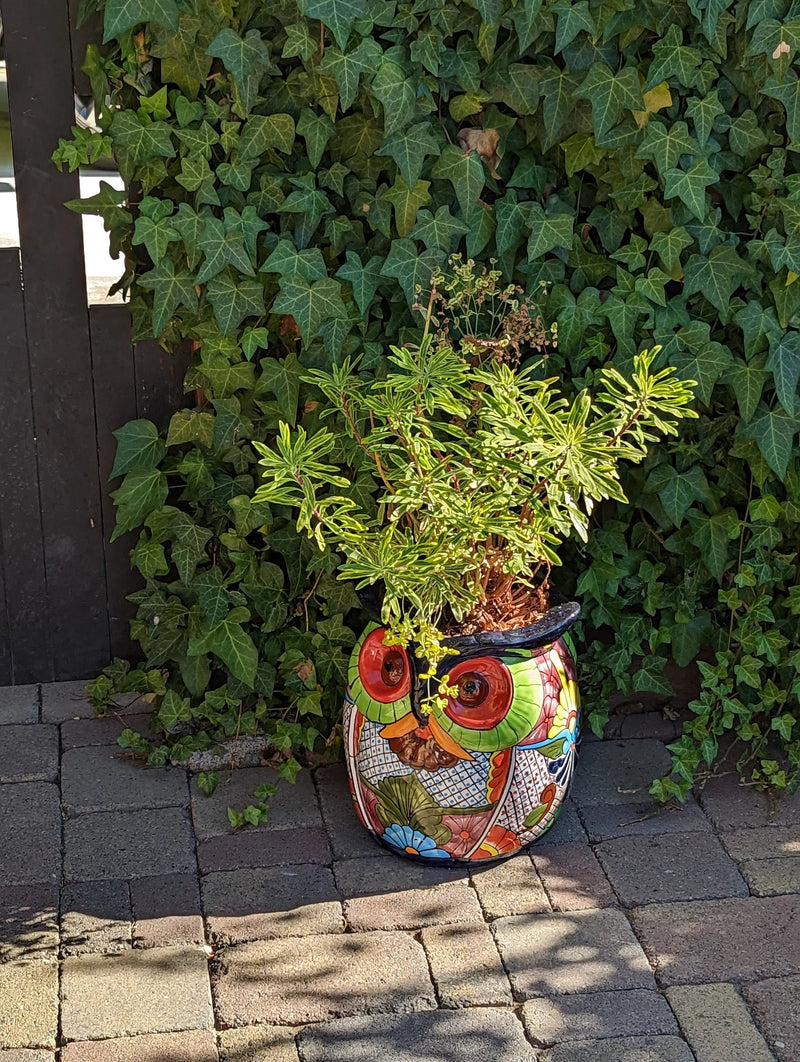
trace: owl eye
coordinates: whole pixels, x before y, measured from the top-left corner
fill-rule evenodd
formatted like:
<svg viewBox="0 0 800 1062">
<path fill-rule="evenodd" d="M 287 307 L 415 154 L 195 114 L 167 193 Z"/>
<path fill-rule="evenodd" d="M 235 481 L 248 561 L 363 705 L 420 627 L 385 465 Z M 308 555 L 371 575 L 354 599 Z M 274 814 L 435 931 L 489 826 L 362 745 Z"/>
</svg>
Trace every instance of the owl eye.
<svg viewBox="0 0 800 1062">
<path fill-rule="evenodd" d="M 358 661 L 358 673 L 365 690 L 374 700 L 387 705 L 409 694 L 411 687 L 411 673 L 407 654 L 401 646 L 386 646 L 383 641 L 385 630 L 379 627 L 367 636 L 360 650 Z"/>
<path fill-rule="evenodd" d="M 452 721 L 468 729 L 487 730 L 494 728 L 505 718 L 513 699 L 513 682 L 510 672 L 504 663 L 494 657 L 485 657 L 462 662 L 451 669 L 449 684 L 457 688 L 457 694 L 449 698 L 445 713 Z"/>
</svg>

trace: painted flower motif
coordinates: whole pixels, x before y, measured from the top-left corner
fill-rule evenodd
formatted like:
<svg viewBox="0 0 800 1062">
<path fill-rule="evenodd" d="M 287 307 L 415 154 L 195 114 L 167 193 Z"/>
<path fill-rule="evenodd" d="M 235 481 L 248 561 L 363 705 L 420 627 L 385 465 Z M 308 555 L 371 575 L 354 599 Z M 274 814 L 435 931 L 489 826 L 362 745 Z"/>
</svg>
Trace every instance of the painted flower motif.
<svg viewBox="0 0 800 1062">
<path fill-rule="evenodd" d="M 384 832 L 383 840 L 409 854 L 435 859 L 450 859 L 450 853 L 439 848 L 434 840 L 421 832 L 406 825 L 391 824 Z"/>
<path fill-rule="evenodd" d="M 485 833 L 491 812 L 479 814 L 455 815 L 444 815 L 442 821 L 451 831 L 451 840 L 447 842 L 447 848 L 451 856 L 457 858 L 464 858 L 475 846 Z"/>
<path fill-rule="evenodd" d="M 566 729 L 571 735 L 576 731 L 580 700 L 577 684 L 573 676 L 568 672 L 563 659 L 556 650 L 552 649 L 550 653 L 550 661 L 559 676 L 561 687 L 558 700 L 558 706 L 547 736 L 553 738 Z"/>
<path fill-rule="evenodd" d="M 494 825 L 473 858 L 478 859 L 494 858 L 513 852 L 522 845 L 517 834 L 499 825 Z"/>
</svg>

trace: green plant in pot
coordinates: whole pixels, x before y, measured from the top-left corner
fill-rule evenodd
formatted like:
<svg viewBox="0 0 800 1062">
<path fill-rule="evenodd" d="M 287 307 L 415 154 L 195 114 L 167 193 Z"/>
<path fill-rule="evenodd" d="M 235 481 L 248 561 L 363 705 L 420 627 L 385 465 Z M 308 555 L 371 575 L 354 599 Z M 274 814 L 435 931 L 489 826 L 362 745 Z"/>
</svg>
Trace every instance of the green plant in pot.
<svg viewBox="0 0 800 1062">
<path fill-rule="evenodd" d="M 373 600 L 375 616 L 353 650 L 344 713 L 344 743 L 354 800 L 363 823 L 382 844 L 411 857 L 445 864 L 504 858 L 540 837 L 553 824 L 571 783 L 579 739 L 580 709 L 569 628 L 579 615 L 577 603 L 559 601 L 549 585 L 559 543 L 574 532 L 586 539 L 593 503 L 623 496 L 617 471 L 622 460 L 640 462 L 658 436 L 676 433 L 675 422 L 691 412 L 692 384 L 652 365 L 658 349 L 637 355 L 629 379 L 610 365 L 597 372 L 593 396 L 586 390 L 567 400 L 546 372 L 548 335 L 517 289 L 500 287 L 498 274 L 456 261 L 449 276 L 435 276 L 420 343 L 391 348 L 390 369 L 383 379 L 361 378 L 352 362 L 309 374 L 340 418 L 340 432 L 320 431 L 312 437 L 282 424 L 275 448 L 259 445 L 264 478 L 255 499 L 299 509 L 297 524 L 323 548 L 330 544 L 345 557 L 339 573 Z M 367 466 L 379 485 L 377 508 L 344 495 L 348 463 L 354 474 Z"/>
</svg>

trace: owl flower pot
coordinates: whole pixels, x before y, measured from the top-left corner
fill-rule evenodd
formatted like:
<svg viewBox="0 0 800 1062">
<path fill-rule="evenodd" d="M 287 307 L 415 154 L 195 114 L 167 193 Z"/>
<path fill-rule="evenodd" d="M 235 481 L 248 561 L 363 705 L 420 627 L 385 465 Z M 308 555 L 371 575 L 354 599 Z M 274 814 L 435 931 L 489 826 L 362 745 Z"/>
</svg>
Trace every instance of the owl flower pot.
<svg viewBox="0 0 800 1062">
<path fill-rule="evenodd" d="M 439 666 L 451 691 L 445 702 L 426 703 L 415 657 L 389 639 L 380 624 L 368 625 L 351 655 L 344 712 L 344 741 L 351 790 L 361 822 L 381 845 L 400 855 L 437 865 L 464 865 L 504 859 L 536 841 L 554 824 L 569 790 L 575 766 L 580 732 L 580 711 L 573 650 L 568 630 L 579 614 L 576 602 L 553 606 L 540 621 L 520 629 L 444 639 L 451 652 Z"/>
</svg>

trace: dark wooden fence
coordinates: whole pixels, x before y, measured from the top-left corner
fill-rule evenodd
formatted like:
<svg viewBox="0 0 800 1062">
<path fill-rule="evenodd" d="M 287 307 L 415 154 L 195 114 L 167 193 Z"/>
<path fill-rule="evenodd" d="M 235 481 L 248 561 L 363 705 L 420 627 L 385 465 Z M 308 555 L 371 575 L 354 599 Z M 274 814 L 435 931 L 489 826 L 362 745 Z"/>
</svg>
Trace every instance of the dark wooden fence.
<svg viewBox="0 0 800 1062">
<path fill-rule="evenodd" d="M 20 234 L 20 248 L 0 248 L 0 589 L 4 606 L 0 614 L 0 685 L 90 677 L 114 655 L 127 655 L 129 606 L 124 597 L 138 586 L 129 566 L 130 540 L 107 543 L 114 523 L 108 478 L 116 446 L 111 431 L 135 416 L 162 422 L 180 405 L 184 366 L 153 343 L 131 345 L 128 315 L 124 305 L 87 305 L 81 220 L 62 205 L 80 194 L 78 174 L 60 174 L 49 159 L 59 137 L 68 136 L 73 120 L 73 93 L 85 43 L 85 32 L 77 34 L 68 0 L 0 0 Z"/>
</svg>

